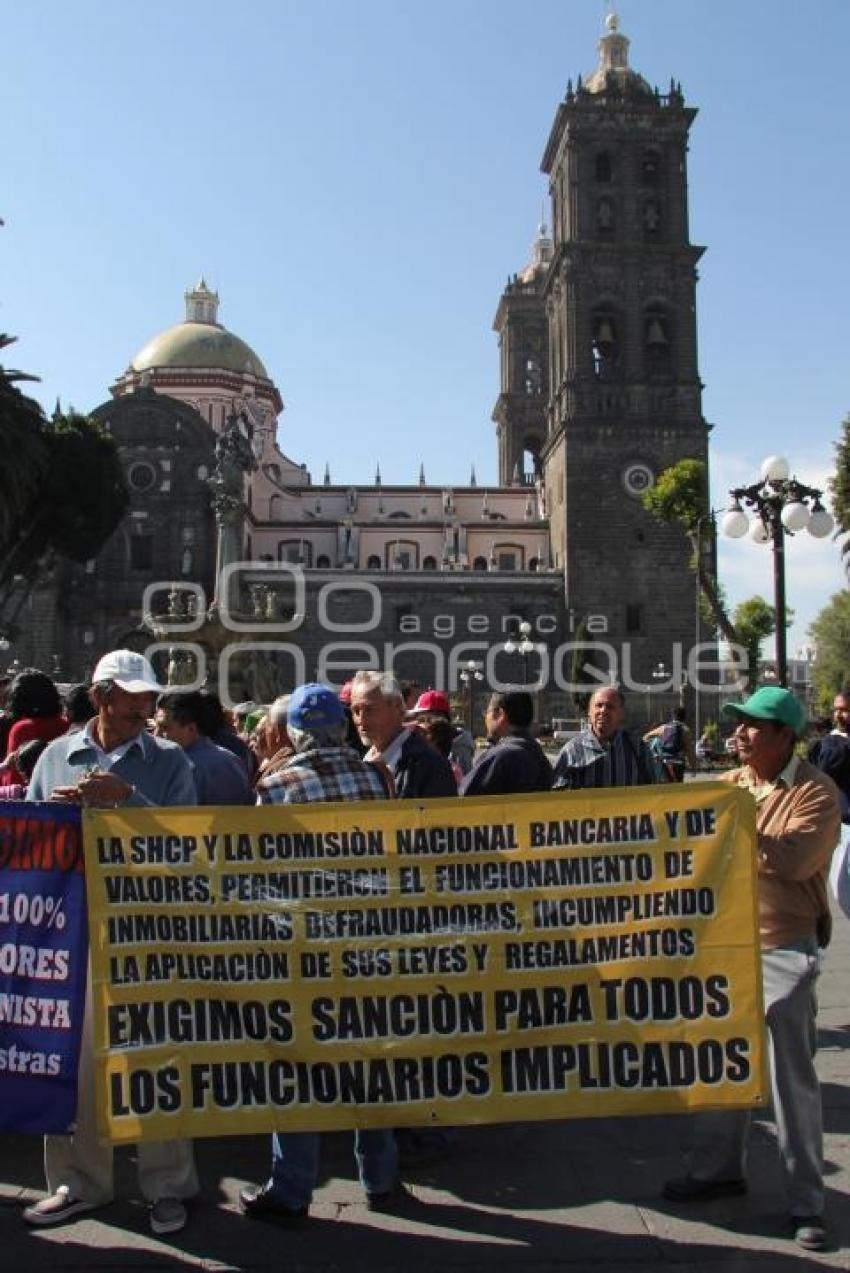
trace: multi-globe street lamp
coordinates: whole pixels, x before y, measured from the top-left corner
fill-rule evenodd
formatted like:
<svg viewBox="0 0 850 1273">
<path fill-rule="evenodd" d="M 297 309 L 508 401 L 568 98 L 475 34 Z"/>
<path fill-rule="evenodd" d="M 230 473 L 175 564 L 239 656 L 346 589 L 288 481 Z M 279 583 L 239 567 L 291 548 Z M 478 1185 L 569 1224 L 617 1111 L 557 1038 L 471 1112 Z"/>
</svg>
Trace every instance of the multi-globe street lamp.
<svg viewBox="0 0 850 1273">
<path fill-rule="evenodd" d="M 782 456 L 770 456 L 761 464 L 761 480 L 751 485 L 729 490 L 732 501 L 721 522 L 723 533 L 732 538 L 740 538 L 747 534 L 757 545 L 772 542 L 774 573 L 774 599 L 776 630 L 776 666 L 778 685 L 787 688 L 788 676 L 786 638 L 785 558 L 784 543 L 786 534 L 793 534 L 805 529 L 816 538 L 824 538 L 833 531 L 834 520 L 822 503 L 823 491 L 803 484 L 791 475 L 788 461 Z M 750 518 L 742 505 L 752 510 L 754 515 Z"/>
<path fill-rule="evenodd" d="M 517 654 L 522 655 L 523 665 L 523 687 L 528 685 L 528 657 L 536 648 L 530 638 L 533 626 L 527 620 L 519 623 L 516 640 L 511 634 L 504 644 L 504 652 L 510 655 Z"/>
<path fill-rule="evenodd" d="M 471 658 L 466 663 L 462 664 L 459 673 L 459 678 L 463 683 L 467 691 L 468 730 L 471 735 L 475 737 L 474 724 L 474 696 L 476 682 L 484 680 L 483 664 Z"/>
</svg>

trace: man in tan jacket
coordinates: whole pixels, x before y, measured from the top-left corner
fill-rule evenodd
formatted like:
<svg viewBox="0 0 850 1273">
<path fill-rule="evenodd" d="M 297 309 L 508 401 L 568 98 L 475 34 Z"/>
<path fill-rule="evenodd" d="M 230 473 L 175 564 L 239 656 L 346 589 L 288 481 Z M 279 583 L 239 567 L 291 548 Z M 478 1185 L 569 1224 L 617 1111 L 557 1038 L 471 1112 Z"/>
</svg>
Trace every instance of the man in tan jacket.
<svg viewBox="0 0 850 1273">
<path fill-rule="evenodd" d="M 805 732 L 806 720 L 802 704 L 789 690 L 763 686 L 742 704 L 724 704 L 724 714 L 739 719 L 735 735 L 742 766 L 725 778 L 751 792 L 757 807 L 759 915 L 766 1018 L 770 1044 L 770 1074 L 777 1140 L 786 1184 L 792 1228 L 796 1242 L 806 1249 L 820 1250 L 826 1243 L 822 1173 L 822 1127 L 820 1091 L 814 1064 L 816 1045 L 816 982 L 822 948 L 829 942 L 831 927 L 826 887 L 831 856 L 839 837 L 840 815 L 838 792 L 833 782 L 808 762 L 795 756 L 795 742 Z M 746 1193 L 745 1170 L 749 1112 L 704 1113 L 696 1117 L 686 1176 L 666 1182 L 664 1196 L 681 1203 Z"/>
</svg>

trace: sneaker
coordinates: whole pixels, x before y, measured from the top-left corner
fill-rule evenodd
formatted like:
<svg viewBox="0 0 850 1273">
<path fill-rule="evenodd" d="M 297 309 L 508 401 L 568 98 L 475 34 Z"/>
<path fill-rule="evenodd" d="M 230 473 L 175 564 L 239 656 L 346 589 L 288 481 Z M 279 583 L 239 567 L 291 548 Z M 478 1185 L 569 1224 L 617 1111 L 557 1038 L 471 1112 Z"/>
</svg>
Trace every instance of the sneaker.
<svg viewBox="0 0 850 1273">
<path fill-rule="evenodd" d="M 419 1205 L 419 1200 L 400 1180 L 391 1189 L 381 1193 L 372 1193 L 366 1195 L 366 1207 L 368 1211 L 390 1214 L 394 1214 L 407 1211 Z"/>
<path fill-rule="evenodd" d="M 662 1196 L 669 1200 L 686 1203 L 706 1201 L 722 1197 L 743 1196 L 747 1191 L 747 1182 L 742 1178 L 723 1180 L 703 1180 L 688 1176 L 667 1180 L 662 1191 Z"/>
<path fill-rule="evenodd" d="M 244 1214 L 252 1218 L 273 1219 L 283 1223 L 295 1223 L 308 1215 L 308 1208 L 287 1208 L 278 1201 L 270 1181 L 260 1186 L 247 1186 L 240 1190 L 239 1198 Z"/>
<path fill-rule="evenodd" d="M 175 1198 L 166 1197 L 156 1200 L 149 1208 L 149 1222 L 151 1230 L 154 1234 L 163 1235 L 177 1232 L 183 1229 L 187 1222 L 187 1211 L 183 1202 Z"/>
<path fill-rule="evenodd" d="M 791 1221 L 794 1233 L 794 1241 L 803 1249 L 816 1251 L 824 1249 L 827 1244 L 827 1236 L 824 1216 L 792 1216 Z"/>
<path fill-rule="evenodd" d="M 25 1208 L 23 1215 L 25 1222 L 34 1226 L 49 1226 L 62 1224 L 70 1220 L 76 1215 L 96 1209 L 98 1204 L 75 1198 L 71 1195 L 67 1186 L 60 1186 L 55 1193 Z"/>
</svg>

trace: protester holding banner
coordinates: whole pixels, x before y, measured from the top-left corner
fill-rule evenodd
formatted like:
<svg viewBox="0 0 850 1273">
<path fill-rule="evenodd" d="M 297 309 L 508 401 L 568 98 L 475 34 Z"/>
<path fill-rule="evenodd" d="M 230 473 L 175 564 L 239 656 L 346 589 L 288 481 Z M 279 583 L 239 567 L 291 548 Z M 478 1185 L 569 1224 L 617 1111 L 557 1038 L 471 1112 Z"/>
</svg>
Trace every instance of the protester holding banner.
<svg viewBox="0 0 850 1273">
<path fill-rule="evenodd" d="M 461 785 L 461 795 L 498 795 L 551 790 L 553 776 L 552 769 L 539 743 L 528 735 L 534 713 L 532 696 L 525 691 L 512 690 L 491 695 L 485 713 L 485 725 L 490 746 L 479 758 Z"/>
<path fill-rule="evenodd" d="M 579 735 L 566 743 L 555 763 L 554 788 L 579 789 L 649 785 L 655 782 L 654 766 L 645 743 L 634 741 L 623 725 L 625 717 L 625 701 L 622 691 L 615 686 L 606 686 L 595 691 L 591 698 L 588 711 L 588 723 Z"/>
<path fill-rule="evenodd" d="M 827 871 L 840 829 L 839 793 L 832 780 L 795 755 L 795 743 L 806 731 L 804 706 L 788 689 L 763 686 L 742 704 L 725 704 L 723 713 L 739 720 L 735 735 L 743 767 L 723 777 L 752 793 L 757 810 L 759 911 L 766 1017 L 770 1041 L 770 1075 L 778 1146 L 786 1185 L 792 1229 L 798 1245 L 817 1251 L 825 1246 L 821 1094 L 814 1066 L 817 1008 L 815 991 L 822 949 L 829 942 L 831 923 L 826 892 Z M 666 1182 L 664 1196 L 683 1203 L 746 1193 L 745 1168 L 749 1114 L 745 1111 L 699 1114 L 694 1125 L 694 1142 L 687 1159 L 688 1175 Z"/>
<path fill-rule="evenodd" d="M 146 657 L 129 650 L 116 650 L 102 657 L 94 671 L 92 697 L 98 715 L 82 730 L 51 742 L 38 762 L 28 792 L 29 801 L 54 801 L 98 807 L 184 806 L 197 804 L 190 763 L 178 745 L 149 736 L 145 728 L 161 688 Z M 48 1197 L 24 1209 L 24 1219 L 33 1226 L 54 1226 L 108 1203 L 113 1197 L 113 1147 L 99 1139 L 95 1116 L 91 987 L 89 980 L 79 1071 L 76 1128 L 72 1136 L 46 1136 L 45 1157 Z M 186 1222 L 185 1200 L 199 1191 L 191 1141 L 171 1140 L 138 1145 L 138 1184 L 150 1207 L 150 1226 L 157 1235 L 181 1230 Z"/>
<path fill-rule="evenodd" d="M 387 792 L 378 770 L 356 756 L 345 744 L 347 726 L 343 706 L 332 689 L 316 683 L 299 686 L 289 699 L 288 732 L 297 754 L 276 774 L 275 803 L 294 803 L 387 798 Z M 240 1200 L 245 1214 L 252 1217 L 271 1217 L 288 1222 L 306 1215 L 318 1177 L 320 1140 L 318 1132 L 276 1133 L 272 1140 L 272 1172 L 265 1184 L 241 1189 Z M 385 1129 L 362 1129 L 355 1132 L 355 1158 L 370 1210 L 389 1211 L 410 1198 L 398 1177 L 398 1155 L 393 1131 Z"/>
</svg>

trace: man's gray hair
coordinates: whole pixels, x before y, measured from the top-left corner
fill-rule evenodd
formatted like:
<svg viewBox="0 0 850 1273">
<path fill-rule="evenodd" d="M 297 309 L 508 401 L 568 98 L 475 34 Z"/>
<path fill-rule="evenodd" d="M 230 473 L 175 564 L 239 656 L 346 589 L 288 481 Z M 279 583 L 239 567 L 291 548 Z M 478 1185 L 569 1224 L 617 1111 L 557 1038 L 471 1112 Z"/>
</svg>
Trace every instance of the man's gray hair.
<svg viewBox="0 0 850 1273">
<path fill-rule="evenodd" d="M 288 712 L 291 695 L 287 694 L 275 699 L 270 706 L 267 713 L 267 718 L 269 722 L 273 727 L 278 728 L 285 727 L 287 723 Z"/>
<path fill-rule="evenodd" d="M 396 678 L 391 673 L 361 669 L 354 676 L 352 682 L 352 696 L 356 690 L 366 695 L 379 692 L 383 698 L 404 701 L 401 688 Z"/>
<path fill-rule="evenodd" d="M 336 725 L 329 725 L 306 730 L 299 729 L 293 726 L 288 726 L 288 734 L 296 752 L 301 753 L 329 747 L 339 747 L 345 742 L 347 734 L 347 723 L 343 722 Z"/>
</svg>

